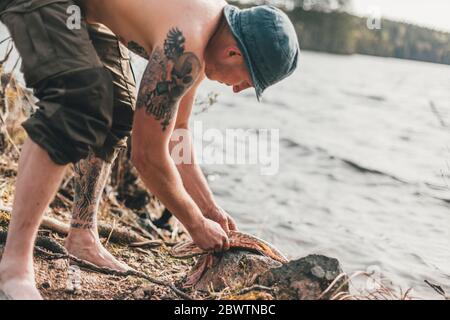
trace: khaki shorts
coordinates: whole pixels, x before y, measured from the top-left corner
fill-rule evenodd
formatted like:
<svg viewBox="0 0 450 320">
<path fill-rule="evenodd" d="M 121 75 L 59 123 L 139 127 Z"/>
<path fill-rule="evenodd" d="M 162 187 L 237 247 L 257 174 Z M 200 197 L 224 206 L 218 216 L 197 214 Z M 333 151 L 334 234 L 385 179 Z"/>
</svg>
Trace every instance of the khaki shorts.
<svg viewBox="0 0 450 320">
<path fill-rule="evenodd" d="M 58 164 L 74 163 L 86 156 L 91 149 L 95 154 L 108 162 L 112 159 L 116 149 L 124 146 L 125 142 L 131 131 L 136 92 L 135 81 L 131 67 L 128 49 L 122 45 L 114 34 L 102 25 L 88 25 L 82 17 L 81 27 L 72 30 L 67 27 L 67 22 L 72 12 L 68 8 L 76 4 L 71 0 L 12 0 L 0 14 L 1 21 L 8 27 L 16 47 L 22 58 L 22 70 L 27 86 L 33 88 L 35 96 L 39 99 L 37 112 L 23 124 L 30 138 L 46 150 L 54 162 Z"/>
</svg>

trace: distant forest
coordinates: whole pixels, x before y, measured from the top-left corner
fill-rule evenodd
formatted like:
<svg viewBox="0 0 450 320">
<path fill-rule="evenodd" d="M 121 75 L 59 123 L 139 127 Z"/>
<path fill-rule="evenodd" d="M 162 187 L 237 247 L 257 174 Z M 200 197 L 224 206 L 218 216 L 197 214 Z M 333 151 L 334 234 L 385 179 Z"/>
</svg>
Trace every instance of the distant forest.
<svg viewBox="0 0 450 320">
<path fill-rule="evenodd" d="M 300 44 L 302 49 L 341 54 L 360 54 L 416 60 L 445 64 L 450 64 L 450 34 L 405 23 L 381 19 L 381 29 L 369 29 L 368 24 L 368 19 L 355 16 L 345 12 L 351 4 L 351 0 L 275 0 L 257 1 L 230 1 L 230 3 L 243 7 L 253 4 L 284 4 L 280 7 L 286 12 L 293 22 L 300 38 Z"/>
</svg>

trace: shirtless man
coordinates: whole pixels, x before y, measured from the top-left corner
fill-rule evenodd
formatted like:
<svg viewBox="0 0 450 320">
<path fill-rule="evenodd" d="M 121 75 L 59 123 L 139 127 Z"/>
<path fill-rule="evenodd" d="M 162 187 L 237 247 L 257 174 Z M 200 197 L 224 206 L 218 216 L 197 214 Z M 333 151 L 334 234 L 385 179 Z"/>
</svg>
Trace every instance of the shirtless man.
<svg viewBox="0 0 450 320">
<path fill-rule="evenodd" d="M 23 147 L 19 164 L 12 218 L 0 268 L 0 291 L 14 299 L 41 299 L 35 284 L 33 265 L 33 245 L 43 213 L 55 195 L 69 163 L 76 163 L 76 194 L 70 233 L 65 245 L 70 252 L 96 264 L 122 270 L 128 267 L 116 260 L 101 246 L 96 228 L 96 214 L 101 193 L 117 150 L 129 134 L 132 126 L 132 160 L 145 184 L 181 222 L 197 245 L 206 250 L 226 250 L 229 246 L 226 231 L 237 228 L 232 218 L 217 205 L 192 151 L 192 163 L 176 165 L 170 155 L 172 133 L 177 129 L 189 129 L 189 120 L 197 88 L 205 77 L 231 86 L 236 93 L 251 87 L 255 88 L 258 99 L 266 88 L 290 75 L 296 69 L 299 53 L 297 36 L 287 16 L 274 7 L 262 6 L 241 10 L 221 0 L 127 0 L 85 0 L 75 3 L 71 0 L 1 0 L 0 18 L 7 26 L 23 59 L 22 68 L 27 85 L 33 88 L 40 108 L 24 125 L 29 137 Z M 134 113 L 134 81 L 130 79 L 128 55 L 122 44 L 149 60 L 143 76 Z M 74 4 L 80 5 L 85 18 L 79 28 L 67 28 L 68 13 Z M 104 31 L 105 25 L 112 31 Z"/>
</svg>

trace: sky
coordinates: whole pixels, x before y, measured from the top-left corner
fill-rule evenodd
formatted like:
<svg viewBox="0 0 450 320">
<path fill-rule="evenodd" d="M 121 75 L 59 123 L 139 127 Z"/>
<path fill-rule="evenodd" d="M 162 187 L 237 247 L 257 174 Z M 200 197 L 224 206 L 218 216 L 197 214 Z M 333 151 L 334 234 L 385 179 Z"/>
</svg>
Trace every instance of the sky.
<svg viewBox="0 0 450 320">
<path fill-rule="evenodd" d="M 364 16 L 377 14 L 376 11 L 380 12 L 381 16 L 390 19 L 403 21 L 424 26 L 433 28 L 439 30 L 450 32 L 450 0 L 353 0 L 353 7 L 356 14 Z"/>
</svg>

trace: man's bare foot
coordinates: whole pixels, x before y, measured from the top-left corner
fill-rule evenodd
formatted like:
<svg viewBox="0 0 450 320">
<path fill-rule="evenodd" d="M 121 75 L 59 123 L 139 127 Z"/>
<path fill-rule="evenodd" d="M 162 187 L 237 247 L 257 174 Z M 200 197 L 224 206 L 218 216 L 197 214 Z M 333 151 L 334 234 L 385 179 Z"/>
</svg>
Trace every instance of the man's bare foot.
<svg viewBox="0 0 450 320">
<path fill-rule="evenodd" d="M 104 267 L 123 272 L 131 269 L 128 265 L 118 260 L 104 248 L 99 239 L 97 234 L 92 230 L 88 229 L 78 229 L 72 228 L 65 242 L 65 246 L 68 252 L 76 257 L 94 264 L 100 267 Z"/>
<path fill-rule="evenodd" d="M 3 299 L 22 300 L 42 300 L 42 297 L 36 287 L 33 273 L 29 274 L 17 274 L 16 268 L 8 268 L 4 266 L 0 266 L 0 296 L 3 296 Z"/>
</svg>

